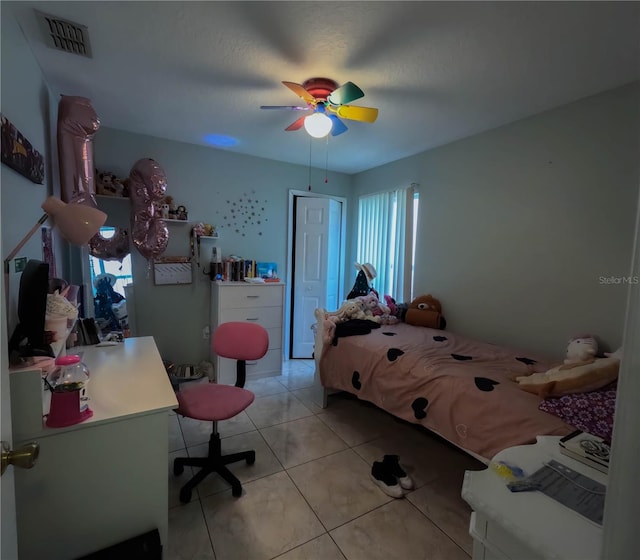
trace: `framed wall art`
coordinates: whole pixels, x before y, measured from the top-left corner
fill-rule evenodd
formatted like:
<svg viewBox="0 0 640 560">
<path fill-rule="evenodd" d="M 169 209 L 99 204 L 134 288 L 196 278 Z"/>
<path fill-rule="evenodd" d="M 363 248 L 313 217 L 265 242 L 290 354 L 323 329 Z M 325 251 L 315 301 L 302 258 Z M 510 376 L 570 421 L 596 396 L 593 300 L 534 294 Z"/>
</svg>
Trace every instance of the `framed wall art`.
<svg viewBox="0 0 640 560">
<path fill-rule="evenodd" d="M 1 161 L 36 184 L 43 184 L 44 180 L 44 158 L 2 113 L 0 113 L 1 123 Z"/>
</svg>

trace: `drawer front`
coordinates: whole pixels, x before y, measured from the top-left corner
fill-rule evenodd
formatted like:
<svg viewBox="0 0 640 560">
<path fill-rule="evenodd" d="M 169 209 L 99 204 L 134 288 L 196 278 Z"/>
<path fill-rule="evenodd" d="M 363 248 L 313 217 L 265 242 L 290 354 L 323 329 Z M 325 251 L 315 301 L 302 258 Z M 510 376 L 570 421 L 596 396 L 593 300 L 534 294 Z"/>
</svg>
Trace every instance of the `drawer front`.
<svg viewBox="0 0 640 560">
<path fill-rule="evenodd" d="M 270 307 L 283 305 L 283 286 L 253 285 L 244 285 L 240 286 L 218 286 L 218 305 L 220 309 L 259 307 L 265 306 Z"/>
<path fill-rule="evenodd" d="M 277 307 L 250 307 L 227 309 L 221 309 L 219 315 L 219 324 L 234 321 L 245 321 L 257 323 L 268 329 L 282 327 L 282 320 L 283 308 L 279 306 Z"/>
<path fill-rule="evenodd" d="M 282 367 L 282 352 L 281 348 L 276 348 L 268 351 L 264 357 L 256 361 L 247 362 L 246 370 L 247 378 L 267 373 L 281 373 Z M 218 358 L 217 383 L 235 385 L 236 377 L 236 364 L 235 360 L 224 358 Z"/>
<path fill-rule="evenodd" d="M 499 558 L 535 560 L 543 560 L 543 556 L 534 550 L 515 536 L 494 522 L 487 522 L 485 546 L 490 549 L 495 557 Z"/>
</svg>

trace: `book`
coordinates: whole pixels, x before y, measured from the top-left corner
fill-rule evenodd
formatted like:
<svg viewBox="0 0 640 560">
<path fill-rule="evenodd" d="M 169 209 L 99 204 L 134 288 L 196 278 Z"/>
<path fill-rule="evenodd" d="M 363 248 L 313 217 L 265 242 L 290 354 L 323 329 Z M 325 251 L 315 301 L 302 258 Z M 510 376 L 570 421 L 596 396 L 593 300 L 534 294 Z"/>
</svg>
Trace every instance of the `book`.
<svg viewBox="0 0 640 560">
<path fill-rule="evenodd" d="M 610 458 L 610 445 L 601 438 L 582 431 L 578 430 L 560 439 L 559 444 L 561 453 L 605 473 L 608 473 L 609 462 Z"/>
<path fill-rule="evenodd" d="M 277 278 L 277 264 L 272 262 L 256 262 L 256 276 L 264 278 Z"/>
</svg>

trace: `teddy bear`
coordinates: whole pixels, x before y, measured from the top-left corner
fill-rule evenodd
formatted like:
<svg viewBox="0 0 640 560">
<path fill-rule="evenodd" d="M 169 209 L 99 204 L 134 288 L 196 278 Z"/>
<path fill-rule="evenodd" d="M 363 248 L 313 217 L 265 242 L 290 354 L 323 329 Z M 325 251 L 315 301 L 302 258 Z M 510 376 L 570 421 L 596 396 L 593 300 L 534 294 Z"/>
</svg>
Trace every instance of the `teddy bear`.
<svg viewBox="0 0 640 560">
<path fill-rule="evenodd" d="M 373 316 L 373 320 L 381 324 L 394 324 L 399 321 L 391 312 L 390 308 L 379 300 L 377 296 L 372 292 L 367 295 L 355 297 L 355 300 L 359 300 L 364 304 L 366 308 L 370 310 Z"/>
<path fill-rule="evenodd" d="M 96 192 L 98 195 L 113 196 L 123 196 L 124 186 L 120 180 L 111 172 L 103 172 L 97 174 L 96 188 Z"/>
<path fill-rule="evenodd" d="M 564 364 L 571 364 L 590 361 L 591 363 L 595 358 L 598 351 L 598 344 L 594 336 L 589 334 L 585 335 L 579 335 L 569 340 Z"/>
<path fill-rule="evenodd" d="M 164 199 L 164 203 L 169 205 L 169 213 L 168 218 L 173 219 L 177 219 L 176 210 L 176 206 L 173 197 L 169 195 L 167 195 Z"/>
<path fill-rule="evenodd" d="M 405 322 L 412 325 L 421 326 L 437 329 L 444 329 L 446 325 L 446 321 L 441 314 L 442 310 L 440 302 L 430 294 L 416 297 L 409 305 L 405 315 Z"/>
<path fill-rule="evenodd" d="M 343 322 L 353 319 L 374 320 L 374 316 L 369 309 L 368 314 L 364 305 L 360 300 L 346 300 L 337 311 L 328 313 L 326 319 L 337 324 Z"/>
</svg>

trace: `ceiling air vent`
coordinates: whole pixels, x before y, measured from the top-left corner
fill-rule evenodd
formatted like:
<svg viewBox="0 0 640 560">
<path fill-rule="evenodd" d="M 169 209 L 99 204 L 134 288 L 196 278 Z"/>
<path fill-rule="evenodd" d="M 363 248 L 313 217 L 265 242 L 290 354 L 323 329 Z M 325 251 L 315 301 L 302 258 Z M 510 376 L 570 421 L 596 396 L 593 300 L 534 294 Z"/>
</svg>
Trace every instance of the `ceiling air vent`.
<svg viewBox="0 0 640 560">
<path fill-rule="evenodd" d="M 91 58 L 92 56 L 88 32 L 88 27 L 79 24 L 40 12 L 36 10 L 36 15 L 41 27 L 47 45 L 58 50 Z"/>
</svg>

